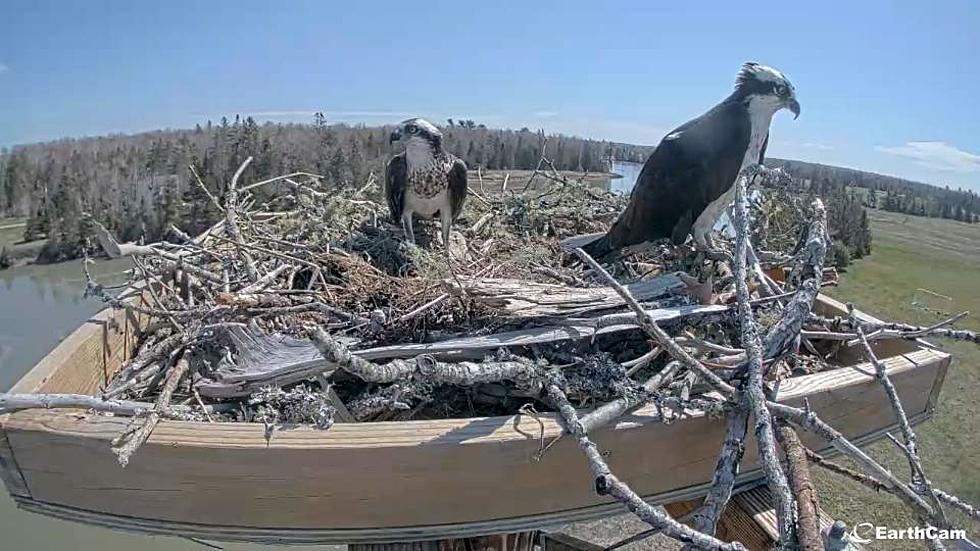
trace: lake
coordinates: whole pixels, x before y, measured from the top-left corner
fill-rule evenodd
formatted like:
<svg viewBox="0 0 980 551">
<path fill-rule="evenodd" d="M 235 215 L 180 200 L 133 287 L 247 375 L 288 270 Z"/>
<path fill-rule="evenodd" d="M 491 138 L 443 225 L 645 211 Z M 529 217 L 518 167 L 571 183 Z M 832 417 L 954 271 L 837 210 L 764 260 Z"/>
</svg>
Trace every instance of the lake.
<svg viewBox="0 0 980 551">
<path fill-rule="evenodd" d="M 39 360 L 77 327 L 102 307 L 98 300 L 83 298 L 85 282 L 80 261 L 43 266 L 31 265 L 0 271 L 0 390 L 6 391 Z M 49 518 L 18 510 L 4 488 L 0 493 L 0 532 L 5 550 L 42 550 L 121 551 L 135 549 L 150 551 L 201 551 L 209 549 L 197 542 L 169 537 L 157 537 L 117 532 Z M 101 284 L 124 283 L 131 262 L 127 259 L 96 262 L 91 268 L 93 275 Z M 233 550 L 283 549 L 279 547 L 220 543 L 221 548 Z M 339 549 L 335 545 L 299 549 Z"/>
<path fill-rule="evenodd" d="M 610 191 L 627 194 L 630 193 L 643 167 L 643 163 L 638 163 L 622 161 L 612 161 L 611 172 L 621 176 L 621 178 L 615 178 L 610 181 Z"/>
</svg>

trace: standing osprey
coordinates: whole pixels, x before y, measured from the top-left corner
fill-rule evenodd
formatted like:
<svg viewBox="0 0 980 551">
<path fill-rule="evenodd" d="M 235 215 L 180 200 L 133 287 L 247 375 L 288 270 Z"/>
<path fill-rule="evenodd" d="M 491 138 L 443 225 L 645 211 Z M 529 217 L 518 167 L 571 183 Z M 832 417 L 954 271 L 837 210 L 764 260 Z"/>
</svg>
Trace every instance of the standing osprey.
<svg viewBox="0 0 980 551">
<path fill-rule="evenodd" d="M 402 223 L 407 238 L 410 242 L 415 243 L 412 221 L 412 214 L 427 218 L 440 217 L 443 242 L 448 251 L 449 239 L 452 222 L 461 212 L 467 193 L 467 167 L 463 161 L 444 151 L 442 145 L 442 133 L 432 124 L 420 118 L 413 118 L 400 123 L 391 134 L 390 143 L 400 140 L 406 143 L 406 152 L 392 157 L 386 168 L 385 193 L 392 218 Z"/>
<path fill-rule="evenodd" d="M 733 200 L 735 179 L 743 167 L 762 162 L 768 142 L 769 127 L 773 114 L 785 107 L 798 116 L 800 111 L 794 88 L 782 73 L 772 68 L 755 63 L 745 63 L 738 74 L 734 92 L 706 113 L 680 126 L 665 137 L 646 161 L 633 190 L 627 207 L 606 235 L 582 247 L 594 258 L 600 259 L 622 248 L 669 237 L 675 244 L 682 244 L 692 232 L 696 248 L 707 250 L 712 247 L 710 233 L 718 217 Z"/>
</svg>

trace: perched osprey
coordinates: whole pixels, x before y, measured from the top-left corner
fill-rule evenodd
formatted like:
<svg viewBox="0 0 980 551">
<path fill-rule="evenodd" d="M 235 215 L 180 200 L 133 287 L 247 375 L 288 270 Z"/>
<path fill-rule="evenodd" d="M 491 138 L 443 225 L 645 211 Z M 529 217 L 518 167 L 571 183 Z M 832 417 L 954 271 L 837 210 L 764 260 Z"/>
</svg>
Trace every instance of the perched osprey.
<svg viewBox="0 0 980 551">
<path fill-rule="evenodd" d="M 793 85 L 776 69 L 755 63 L 745 63 L 737 76 L 734 92 L 706 113 L 680 126 L 665 137 L 646 161 L 633 190 L 627 207 L 606 235 L 582 247 L 593 257 L 599 259 L 623 248 L 668 237 L 676 244 L 682 244 L 692 232 L 696 248 L 707 250 L 712 247 L 710 233 L 717 219 L 734 199 L 734 182 L 739 171 L 748 165 L 762 162 L 768 142 L 770 120 L 779 109 L 787 108 L 798 117 L 800 110 Z"/>
<path fill-rule="evenodd" d="M 432 124 L 420 118 L 413 118 L 400 123 L 390 136 L 390 143 L 400 140 L 405 141 L 406 152 L 395 156 L 387 164 L 385 183 L 385 193 L 392 218 L 402 223 L 407 238 L 410 242 L 415 243 L 412 221 L 413 214 L 426 218 L 440 217 L 443 243 L 448 248 L 452 222 L 461 212 L 467 193 L 467 167 L 463 161 L 444 151 L 442 145 L 442 133 Z"/>
</svg>

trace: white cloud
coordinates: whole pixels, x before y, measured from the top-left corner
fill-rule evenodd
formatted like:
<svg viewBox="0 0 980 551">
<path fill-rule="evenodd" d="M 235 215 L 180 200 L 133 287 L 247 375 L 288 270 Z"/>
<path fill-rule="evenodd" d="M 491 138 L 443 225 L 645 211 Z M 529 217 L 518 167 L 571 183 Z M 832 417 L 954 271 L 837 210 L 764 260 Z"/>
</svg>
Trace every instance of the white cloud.
<svg viewBox="0 0 980 551">
<path fill-rule="evenodd" d="M 10 70 L 9 66 L 3 63 L 0 63 L 0 74 L 2 74 L 7 72 Z"/>
<path fill-rule="evenodd" d="M 834 150 L 834 146 L 827 144 L 811 142 L 805 142 L 800 145 L 805 148 L 825 151 Z"/>
<path fill-rule="evenodd" d="M 324 110 L 323 113 L 329 120 L 332 117 L 340 119 L 347 118 L 375 118 L 398 117 L 408 117 L 413 115 L 407 112 L 391 111 L 336 111 Z M 270 111 L 244 111 L 242 112 L 254 117 L 269 118 L 284 118 L 307 117 L 311 118 L 319 111 L 313 110 L 274 110 Z"/>
<path fill-rule="evenodd" d="M 880 152 L 913 160 L 917 164 L 928 168 L 945 171 L 968 173 L 975 172 L 980 172 L 980 156 L 960 149 L 952 145 L 939 141 L 915 141 L 899 146 L 878 146 L 874 149 Z"/>
<path fill-rule="evenodd" d="M 541 111 L 536 111 L 532 114 L 536 117 L 543 118 L 550 118 L 558 116 L 558 112 L 552 111 L 543 110 Z"/>
</svg>

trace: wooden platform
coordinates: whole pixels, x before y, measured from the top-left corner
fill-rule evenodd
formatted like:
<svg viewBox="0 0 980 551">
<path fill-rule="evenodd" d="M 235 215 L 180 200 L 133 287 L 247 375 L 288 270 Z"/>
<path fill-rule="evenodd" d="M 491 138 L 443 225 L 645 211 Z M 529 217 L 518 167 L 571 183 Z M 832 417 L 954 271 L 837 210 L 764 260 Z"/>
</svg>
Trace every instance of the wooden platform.
<svg viewBox="0 0 980 551">
<path fill-rule="evenodd" d="M 524 416 L 388 423 L 338 424 L 326 432 L 308 428 L 278 431 L 269 443 L 260 424 L 163 421 L 126 469 L 119 468 L 108 442 L 126 428 L 129 420 L 79 411 L 31 410 L 0 417 L 0 470 L 9 492 L 23 509 L 59 518 L 131 531 L 218 540 L 275 543 L 376 543 L 464 537 L 533 530 L 605 516 L 619 510 L 619 505 L 594 494 L 586 462 L 572 440 L 561 440 L 540 462 L 534 459 L 542 441 L 561 433 L 554 416 L 542 415 L 540 421 Z M 615 473 L 654 504 L 697 498 L 707 490 L 725 428 L 724 421 L 708 419 L 700 413 L 664 425 L 653 407 L 645 407 L 594 434 Z M 14 392 L 95 393 L 106 375 L 118 369 L 130 352 L 142 319 L 106 310 L 66 339 L 15 386 Z M 894 418 L 869 364 L 859 362 L 850 367 L 789 379 L 778 388 L 778 400 L 799 405 L 805 396 L 821 417 L 858 443 L 868 443 L 894 428 Z M 913 422 L 928 418 L 934 407 L 951 357 L 909 341 L 876 344 Z M 759 479 L 755 442 L 749 441 L 739 481 L 744 483 Z M 842 305 L 822 296 L 819 307 L 825 315 L 841 313 Z M 826 444 L 802 433 L 804 444 L 823 452 Z"/>
</svg>

